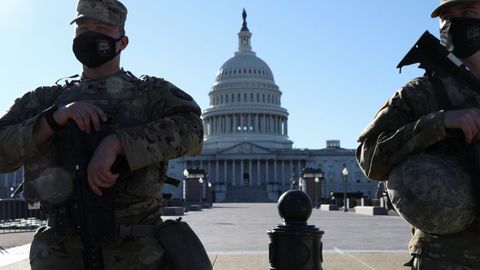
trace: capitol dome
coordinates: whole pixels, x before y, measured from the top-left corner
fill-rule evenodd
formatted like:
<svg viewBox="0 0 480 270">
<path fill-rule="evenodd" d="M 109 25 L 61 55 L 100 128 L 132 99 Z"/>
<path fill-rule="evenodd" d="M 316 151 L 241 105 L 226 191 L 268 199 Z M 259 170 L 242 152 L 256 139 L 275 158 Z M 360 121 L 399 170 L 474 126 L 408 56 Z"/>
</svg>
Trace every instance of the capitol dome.
<svg viewBox="0 0 480 270">
<path fill-rule="evenodd" d="M 292 142 L 288 138 L 288 111 L 281 107 L 281 97 L 282 93 L 275 83 L 273 74 L 269 66 L 252 51 L 251 40 L 252 33 L 248 29 L 246 19 L 247 15 L 244 10 L 242 27 L 238 35 L 238 49 L 231 58 L 224 63 L 217 73 L 213 87 L 209 93 L 210 105 L 203 113 L 203 118 L 205 134 L 204 141 L 204 149 L 221 149 L 230 147 L 243 142 L 247 142 L 270 149 L 292 149 Z"/>
<path fill-rule="evenodd" d="M 256 56 L 254 52 L 250 54 L 244 53 L 238 53 L 222 65 L 217 74 L 216 83 L 226 80 L 232 79 L 236 79 L 253 78 L 257 80 L 264 80 L 274 82 L 273 74 L 268 65 L 261 59 Z"/>
</svg>

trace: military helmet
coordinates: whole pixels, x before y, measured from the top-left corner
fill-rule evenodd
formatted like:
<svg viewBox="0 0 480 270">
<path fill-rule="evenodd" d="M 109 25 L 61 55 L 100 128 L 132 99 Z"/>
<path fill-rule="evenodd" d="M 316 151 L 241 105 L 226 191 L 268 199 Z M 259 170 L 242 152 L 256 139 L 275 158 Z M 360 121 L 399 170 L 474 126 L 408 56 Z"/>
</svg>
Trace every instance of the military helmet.
<svg viewBox="0 0 480 270">
<path fill-rule="evenodd" d="M 411 156 L 396 166 L 390 173 L 387 183 L 387 192 L 396 211 L 411 225 L 425 232 L 437 234 L 448 234 L 462 231 L 475 219 L 475 206 L 473 194 L 471 177 L 465 165 L 459 159 L 443 154 L 420 153 Z"/>
<path fill-rule="evenodd" d="M 116 0 L 79 0 L 77 6 L 77 17 L 71 21 L 71 25 L 72 24 L 83 18 L 90 18 L 98 20 L 112 25 L 119 26 L 124 26 L 126 21 L 127 13 L 127 9 L 120 1 Z"/>
<path fill-rule="evenodd" d="M 434 18 L 438 16 L 439 16 L 440 12 L 443 8 L 447 7 L 453 4 L 459 3 L 470 2 L 476 2 L 480 0 L 440 0 L 440 2 L 437 8 L 432 12 L 431 17 Z"/>
</svg>

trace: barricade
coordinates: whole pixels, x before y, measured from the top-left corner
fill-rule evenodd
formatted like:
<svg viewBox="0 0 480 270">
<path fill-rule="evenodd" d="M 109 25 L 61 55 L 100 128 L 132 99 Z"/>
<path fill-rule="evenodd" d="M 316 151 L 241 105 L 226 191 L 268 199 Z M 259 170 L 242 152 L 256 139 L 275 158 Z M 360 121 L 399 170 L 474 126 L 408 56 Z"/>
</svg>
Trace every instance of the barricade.
<svg viewBox="0 0 480 270">
<path fill-rule="evenodd" d="M 47 217 L 37 209 L 30 209 L 23 199 L 13 199 L 0 199 L 0 234 L 4 233 L 21 232 L 35 231 L 38 227 L 46 224 Z"/>
</svg>

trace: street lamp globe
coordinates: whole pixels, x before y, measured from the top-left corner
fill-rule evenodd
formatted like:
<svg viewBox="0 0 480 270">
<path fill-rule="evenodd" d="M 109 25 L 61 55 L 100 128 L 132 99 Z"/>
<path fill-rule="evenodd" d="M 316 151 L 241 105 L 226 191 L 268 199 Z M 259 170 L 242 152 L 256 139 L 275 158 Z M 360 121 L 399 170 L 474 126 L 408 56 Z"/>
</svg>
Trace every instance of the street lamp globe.
<svg viewBox="0 0 480 270">
<path fill-rule="evenodd" d="M 317 183 L 319 183 L 320 180 L 319 177 L 316 177 L 314 181 Z"/>
<path fill-rule="evenodd" d="M 211 182 L 208 182 L 208 187 L 211 188 L 212 186 Z"/>
<path fill-rule="evenodd" d="M 348 176 L 349 173 L 347 168 L 345 166 L 342 171 L 343 176 Z"/>
<path fill-rule="evenodd" d="M 183 171 L 183 175 L 186 177 L 188 177 L 189 174 L 188 169 L 186 169 Z"/>
<path fill-rule="evenodd" d="M 203 178 L 199 178 L 199 183 L 202 184 L 203 184 L 204 181 Z"/>
</svg>

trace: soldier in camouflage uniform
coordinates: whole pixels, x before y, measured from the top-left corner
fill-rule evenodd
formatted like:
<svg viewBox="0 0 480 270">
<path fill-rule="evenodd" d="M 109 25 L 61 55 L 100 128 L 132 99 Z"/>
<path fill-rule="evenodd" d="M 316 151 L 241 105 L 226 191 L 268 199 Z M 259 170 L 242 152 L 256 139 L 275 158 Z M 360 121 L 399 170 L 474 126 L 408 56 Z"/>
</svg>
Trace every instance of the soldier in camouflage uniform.
<svg viewBox="0 0 480 270">
<path fill-rule="evenodd" d="M 471 162 L 470 152 L 472 144 L 480 140 L 480 94 L 452 77 L 441 78 L 450 107 L 446 109 L 438 94 L 439 90 L 426 75 L 412 80 L 400 89 L 379 111 L 372 122 L 364 129 L 359 138 L 360 144 L 356 153 L 359 165 L 369 178 L 377 180 L 387 180 L 391 171 L 408 158 L 419 153 L 431 153 L 450 156 L 467 163 Z M 413 258 L 409 265 L 414 269 L 480 269 L 480 223 L 478 215 L 464 231 L 442 235 L 424 232 L 414 228 L 414 234 L 408 246 Z M 472 73 L 480 77 L 480 46 L 478 42 L 480 33 L 480 0 L 441 0 L 439 6 L 432 12 L 432 18 L 439 16 L 442 41 L 469 69 Z M 461 130 L 463 138 L 455 135 L 454 129 Z M 462 36 L 459 32 L 470 33 Z M 462 198 L 450 198 L 454 200 Z"/>
<path fill-rule="evenodd" d="M 103 196 L 106 188 L 113 194 L 113 204 L 115 211 L 115 223 L 130 228 L 128 234 L 102 242 L 105 269 L 159 269 L 164 251 L 149 229 L 160 221 L 163 182 L 168 166 L 168 160 L 185 155 L 194 155 L 201 152 L 203 133 L 199 107 L 189 95 L 165 80 L 153 77 L 138 78 L 120 68 L 120 52 L 128 46 L 128 39 L 124 32 L 127 9 L 118 0 L 80 0 L 77 7 L 78 15 L 71 23 L 76 24 L 73 48 L 76 57 L 83 65 L 83 73 L 79 80 L 69 82 L 63 86 L 40 87 L 18 99 L 0 121 L 0 171 L 7 172 L 25 165 L 25 197 L 31 201 L 40 201 L 43 210 L 52 213 L 66 201 L 71 193 L 72 184 L 68 182 L 68 175 L 56 169 L 55 143 L 52 139 L 68 122 L 74 121 L 81 130 L 89 135 L 107 125 L 114 131 L 100 142 L 89 162 L 88 169 L 88 185 L 97 196 Z M 55 227 L 54 216 L 49 216 L 48 226 L 42 227 L 37 231 L 31 246 L 30 261 L 33 270 L 46 269 L 83 269 L 82 246 L 78 233 L 72 228 L 62 228 L 62 233 Z M 110 171 L 112 165 L 118 156 L 124 156 L 131 172 L 123 176 Z"/>
</svg>

